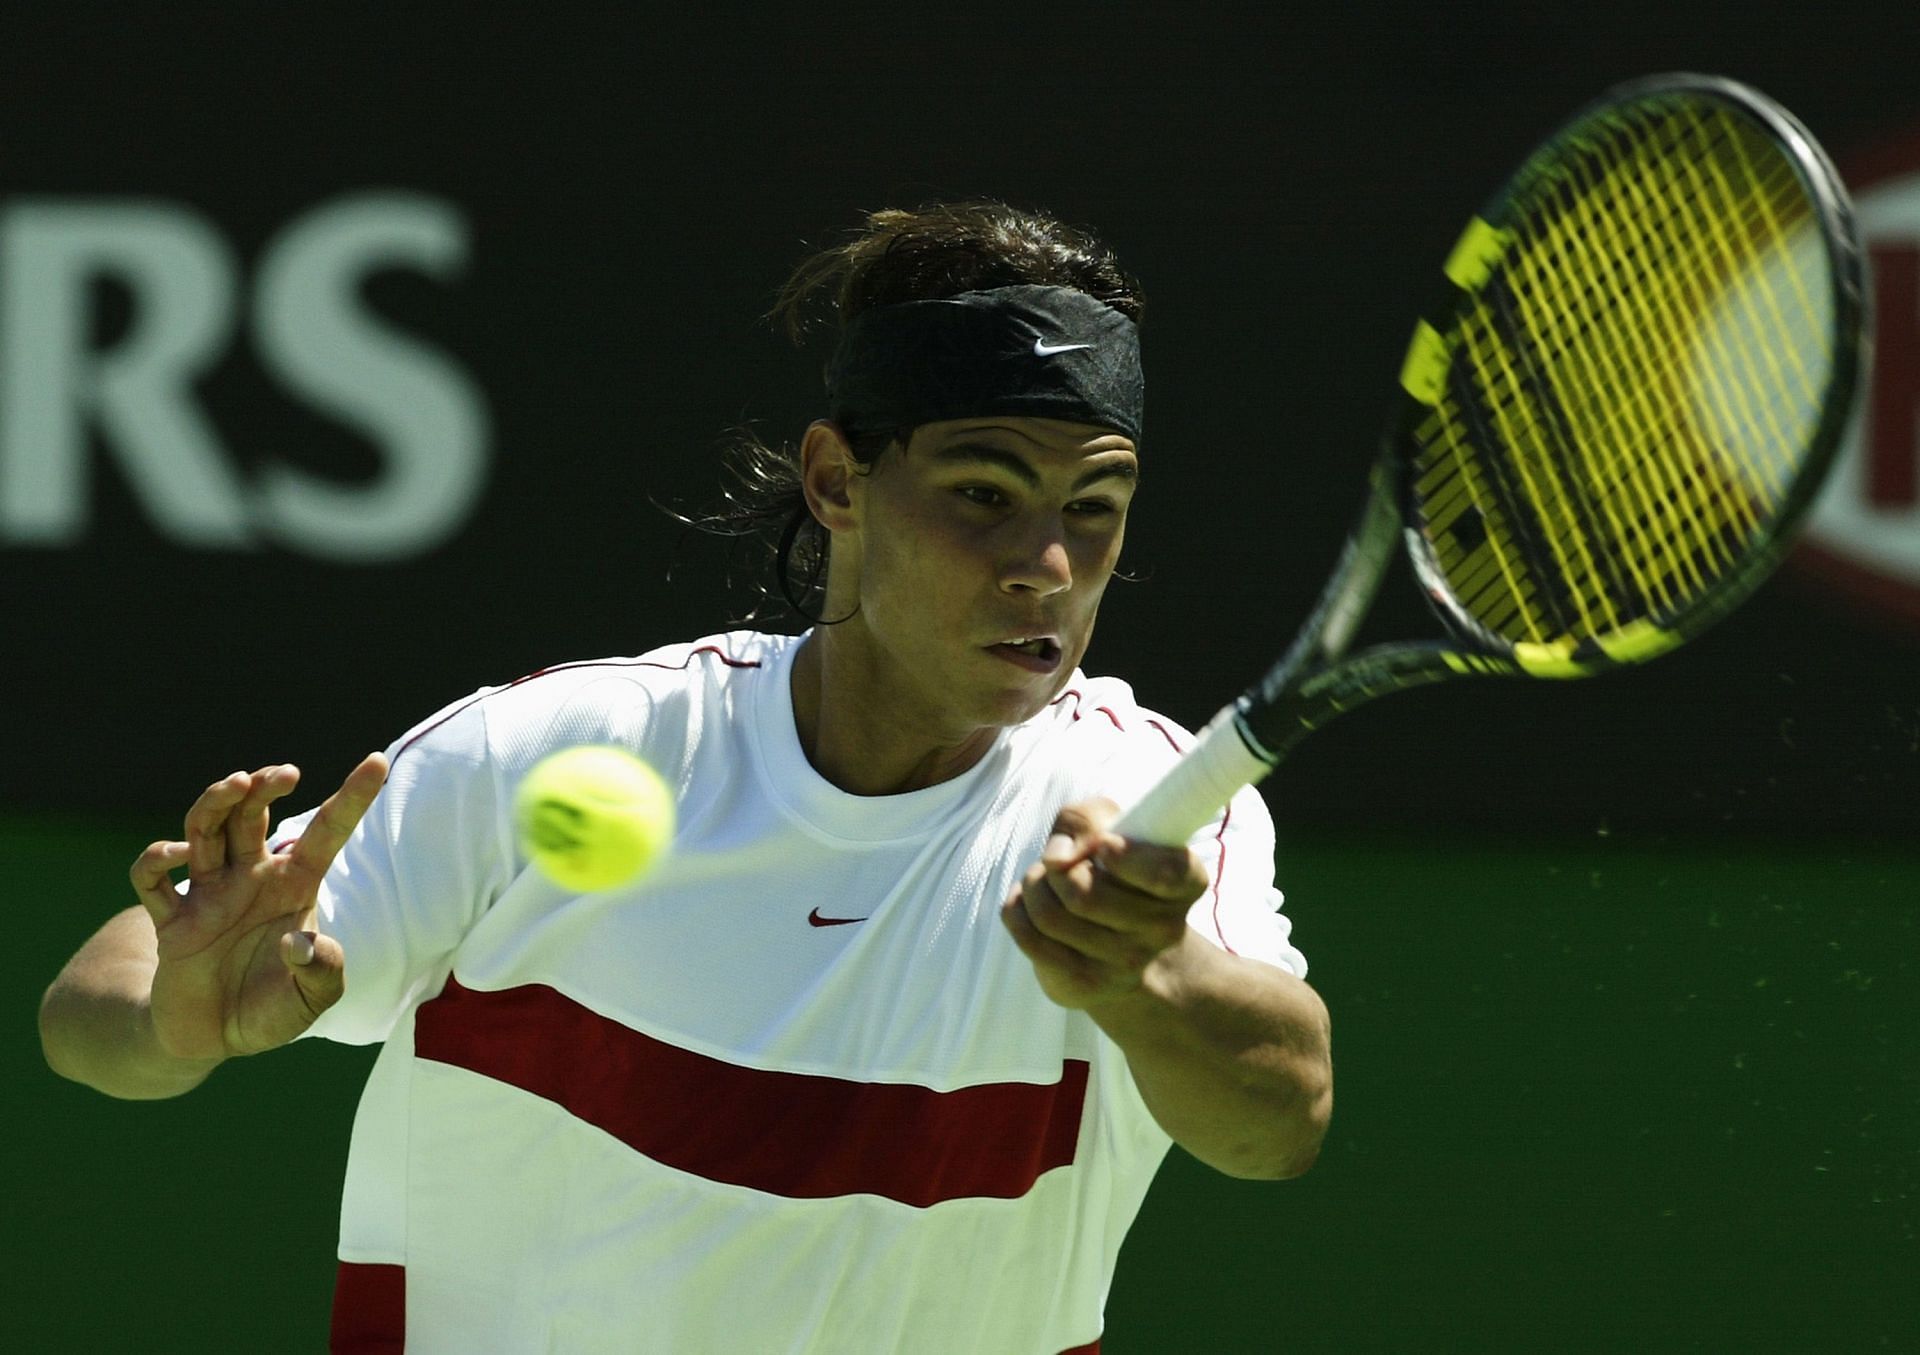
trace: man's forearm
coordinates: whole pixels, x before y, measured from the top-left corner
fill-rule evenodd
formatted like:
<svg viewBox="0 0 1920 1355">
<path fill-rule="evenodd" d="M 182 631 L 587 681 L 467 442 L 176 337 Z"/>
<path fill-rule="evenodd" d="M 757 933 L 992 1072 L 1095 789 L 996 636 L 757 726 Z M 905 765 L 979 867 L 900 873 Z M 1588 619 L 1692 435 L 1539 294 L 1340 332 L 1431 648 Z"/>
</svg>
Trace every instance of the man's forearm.
<svg viewBox="0 0 1920 1355">
<path fill-rule="evenodd" d="M 148 1003 L 155 961 L 151 924 L 138 907 L 114 917 L 70 960 L 44 995 L 38 1016 L 43 1053 L 52 1071 L 112 1096 L 127 1099 L 160 1099 L 188 1092 L 206 1078 L 221 1060 L 186 1060 L 167 1054 L 154 1036 Z"/>
<path fill-rule="evenodd" d="M 1141 990 L 1087 1011 L 1125 1053 L 1144 1099 L 1163 1129 L 1192 1154 L 1228 1175 L 1273 1179 L 1297 1176 L 1312 1165 L 1330 1117 L 1332 1096 L 1328 1017 L 1323 1003 L 1307 984 L 1270 966 L 1224 953 L 1189 931 L 1185 940 L 1149 965 Z"/>
</svg>

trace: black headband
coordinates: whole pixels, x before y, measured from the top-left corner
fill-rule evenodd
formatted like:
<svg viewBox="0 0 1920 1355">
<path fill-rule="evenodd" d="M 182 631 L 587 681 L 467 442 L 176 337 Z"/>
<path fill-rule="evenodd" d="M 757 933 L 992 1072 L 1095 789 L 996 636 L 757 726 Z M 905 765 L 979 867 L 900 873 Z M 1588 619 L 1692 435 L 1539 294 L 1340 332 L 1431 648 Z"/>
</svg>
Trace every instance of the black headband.
<svg viewBox="0 0 1920 1355">
<path fill-rule="evenodd" d="M 1138 442 L 1142 431 L 1144 390 L 1136 325 L 1118 311 L 1084 292 L 1062 287 L 1018 285 L 872 308 L 849 322 L 826 372 L 830 417 L 844 429 L 855 432 L 914 427 L 922 423 L 999 414 L 1057 419 L 1109 428 Z"/>
</svg>

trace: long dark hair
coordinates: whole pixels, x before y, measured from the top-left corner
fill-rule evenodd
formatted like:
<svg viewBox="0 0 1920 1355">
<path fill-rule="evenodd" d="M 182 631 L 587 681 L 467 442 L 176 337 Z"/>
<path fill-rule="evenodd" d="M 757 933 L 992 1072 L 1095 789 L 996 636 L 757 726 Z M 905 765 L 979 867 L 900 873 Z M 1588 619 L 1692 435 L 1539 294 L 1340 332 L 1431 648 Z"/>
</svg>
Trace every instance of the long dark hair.
<svg viewBox="0 0 1920 1355">
<path fill-rule="evenodd" d="M 868 308 L 1019 284 L 1073 287 L 1110 305 L 1139 324 L 1145 312 L 1139 283 L 1122 269 L 1112 251 L 1087 231 L 1064 224 L 1047 214 L 994 201 L 965 201 L 873 212 L 841 243 L 806 258 L 783 285 L 768 318 L 800 346 L 828 319 L 836 331 Z M 824 588 L 828 536 L 805 505 L 797 444 L 770 447 L 748 430 L 733 434 L 723 451 L 723 490 L 716 508 L 681 520 L 718 535 L 758 540 L 770 556 L 771 583 L 759 582 L 760 601 L 749 620 L 785 606 L 814 624 L 823 620 L 814 609 Z M 912 428 L 842 428 L 858 464 L 867 468 L 889 447 L 909 441 Z"/>
</svg>

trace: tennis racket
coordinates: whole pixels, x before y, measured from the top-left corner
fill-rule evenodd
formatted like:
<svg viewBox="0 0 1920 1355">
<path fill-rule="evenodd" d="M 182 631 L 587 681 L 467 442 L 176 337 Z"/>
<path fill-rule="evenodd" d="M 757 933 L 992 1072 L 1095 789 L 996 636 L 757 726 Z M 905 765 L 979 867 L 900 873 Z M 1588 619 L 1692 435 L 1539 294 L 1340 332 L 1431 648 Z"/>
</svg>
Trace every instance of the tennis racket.
<svg viewBox="0 0 1920 1355">
<path fill-rule="evenodd" d="M 1820 146 L 1792 115 L 1758 92 L 1726 79 L 1674 73 L 1619 86 L 1586 107 L 1537 149 L 1470 223 L 1443 267 L 1449 286 L 1415 327 L 1365 507 L 1317 606 L 1280 661 L 1210 722 L 1186 756 L 1115 825 L 1124 836 L 1183 843 L 1243 786 L 1260 780 L 1306 736 L 1343 712 L 1393 692 L 1460 677 L 1578 678 L 1648 661 L 1691 639 L 1746 599 L 1778 563 L 1828 470 L 1850 415 L 1866 344 L 1862 251 L 1845 190 Z M 1346 652 L 1396 551 L 1401 541 L 1445 637 Z"/>
</svg>

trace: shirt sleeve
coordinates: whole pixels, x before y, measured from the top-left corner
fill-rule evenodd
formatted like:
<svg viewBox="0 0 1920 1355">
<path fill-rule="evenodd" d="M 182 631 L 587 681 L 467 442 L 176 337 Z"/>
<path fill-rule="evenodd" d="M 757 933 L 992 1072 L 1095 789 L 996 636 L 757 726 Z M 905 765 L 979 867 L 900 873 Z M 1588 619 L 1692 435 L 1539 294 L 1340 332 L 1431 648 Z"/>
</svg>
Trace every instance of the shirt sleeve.
<svg viewBox="0 0 1920 1355">
<path fill-rule="evenodd" d="M 1270 814 L 1255 787 L 1246 787 L 1236 794 L 1225 811 L 1189 841 L 1213 883 L 1188 913 L 1189 925 L 1211 942 L 1234 954 L 1271 964 L 1299 978 L 1306 978 L 1307 960 L 1291 940 L 1291 920 L 1282 912 L 1283 896 L 1274 884 L 1275 834 Z"/>
<path fill-rule="evenodd" d="M 389 749 L 389 780 L 326 874 L 318 896 L 318 929 L 339 941 L 345 954 L 346 992 L 306 1033 L 352 1045 L 383 1041 L 418 995 L 443 979 L 462 940 L 512 878 L 513 850 L 497 765 L 490 755 L 481 703 L 471 699 L 433 717 Z M 309 811 L 280 825 L 271 839 L 277 846 L 296 837 L 315 813 Z"/>
</svg>

